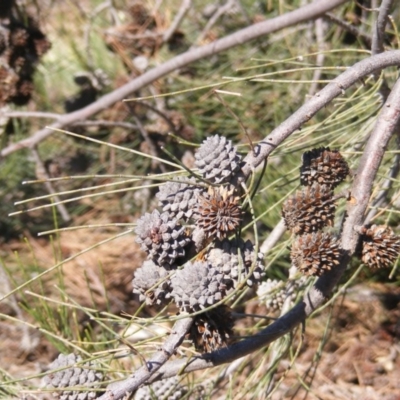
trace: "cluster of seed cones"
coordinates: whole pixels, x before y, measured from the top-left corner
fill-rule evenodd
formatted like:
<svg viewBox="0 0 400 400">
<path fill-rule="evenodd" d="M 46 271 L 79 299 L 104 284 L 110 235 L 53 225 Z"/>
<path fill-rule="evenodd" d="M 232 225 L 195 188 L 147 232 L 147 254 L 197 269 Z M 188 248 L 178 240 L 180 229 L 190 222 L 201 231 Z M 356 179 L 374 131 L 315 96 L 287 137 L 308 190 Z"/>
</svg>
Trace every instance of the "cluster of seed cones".
<svg viewBox="0 0 400 400">
<path fill-rule="evenodd" d="M 191 313 L 204 310 L 220 301 L 236 288 L 243 285 L 251 286 L 260 281 L 264 275 L 264 268 L 262 258 L 255 250 L 251 242 L 242 240 L 238 235 L 242 220 L 241 198 L 242 194 L 236 183 L 240 175 L 241 157 L 230 141 L 218 135 L 214 135 L 205 140 L 195 154 L 196 175 L 192 177 L 180 177 L 161 185 L 157 196 L 161 210 L 155 210 L 142 216 L 137 222 L 136 233 L 138 242 L 149 258 L 135 273 L 133 284 L 134 292 L 150 305 L 156 304 L 164 305 L 172 298 L 181 311 Z M 210 351 L 225 343 L 231 332 L 232 325 L 228 310 L 222 305 L 210 312 L 201 313 L 196 321 L 196 327 L 190 335 L 197 348 L 206 351 Z"/>
<path fill-rule="evenodd" d="M 24 105 L 30 100 L 33 89 L 33 75 L 37 64 L 39 60 L 50 47 L 50 44 L 46 37 L 38 27 L 34 20 L 28 16 L 22 17 L 14 8 L 13 2 L 9 1 L 9 7 L 2 10 L 0 17 L 0 107 L 8 103 L 13 103 L 17 105 Z"/>
<path fill-rule="evenodd" d="M 295 236 L 290 255 L 293 265 L 306 275 L 319 276 L 339 263 L 340 248 L 337 238 L 329 232 L 324 231 L 324 228 L 333 226 L 336 207 L 333 190 L 345 179 L 349 172 L 347 163 L 339 152 L 324 148 L 318 148 L 304 153 L 302 165 L 300 171 L 300 181 L 304 187 L 286 200 L 283 206 L 282 213 L 286 226 Z"/>
<path fill-rule="evenodd" d="M 286 226 L 295 236 L 291 251 L 291 259 L 293 264 L 306 275 L 319 276 L 339 264 L 340 248 L 338 240 L 332 233 L 326 231 L 326 227 L 332 227 L 334 221 L 335 201 L 333 190 L 345 179 L 349 172 L 347 163 L 338 151 L 333 151 L 328 148 L 317 148 L 303 154 L 303 163 L 300 170 L 300 182 L 305 187 L 287 199 L 283 206 L 282 213 Z M 369 227 L 360 228 L 361 238 L 361 258 L 364 263 L 371 268 L 391 267 L 400 254 L 400 239 L 389 227 L 381 225 L 373 225 Z"/>
</svg>

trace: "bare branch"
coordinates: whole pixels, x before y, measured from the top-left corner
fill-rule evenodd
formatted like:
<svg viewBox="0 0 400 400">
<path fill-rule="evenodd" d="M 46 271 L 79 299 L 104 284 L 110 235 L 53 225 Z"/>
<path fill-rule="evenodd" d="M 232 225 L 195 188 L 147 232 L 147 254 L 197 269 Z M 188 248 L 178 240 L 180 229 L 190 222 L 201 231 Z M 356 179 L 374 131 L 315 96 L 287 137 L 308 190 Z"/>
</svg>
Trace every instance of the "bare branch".
<svg viewBox="0 0 400 400">
<path fill-rule="evenodd" d="M 394 0 L 382 0 L 379 10 L 378 16 L 374 30 L 372 40 L 371 50 L 373 55 L 381 53 L 384 51 L 384 39 L 386 27 L 388 20 L 389 14 Z"/>
<path fill-rule="evenodd" d="M 32 148 L 31 151 L 33 157 L 36 164 L 36 173 L 37 179 L 45 181 L 45 186 L 47 190 L 50 194 L 54 195 L 53 199 L 59 212 L 61 216 L 65 222 L 70 222 L 71 218 L 64 204 L 61 203 L 56 191 L 53 186 L 52 182 L 48 180 L 50 178 L 42 161 L 38 152 L 35 148 Z"/>
<path fill-rule="evenodd" d="M 372 40 L 371 36 L 368 35 L 358 29 L 358 28 L 351 24 L 339 18 L 335 15 L 331 13 L 326 13 L 324 17 L 326 19 L 332 22 L 333 22 L 347 31 L 356 37 L 361 39 L 369 49 L 371 46 Z"/>
<path fill-rule="evenodd" d="M 331 102 L 334 98 L 338 96 L 358 81 L 367 76 L 380 69 L 391 66 L 400 65 L 400 51 L 396 50 L 383 53 L 370 57 L 355 64 L 336 78 L 324 88 L 315 94 L 312 98 L 280 125 L 276 128 L 263 140 L 255 147 L 255 156 L 251 152 L 245 159 L 245 165 L 242 169 L 245 177 L 248 177 L 253 169 L 259 165 L 270 155 L 272 151 L 294 132 L 302 127 L 302 125 L 308 121 L 321 109 Z"/>
<path fill-rule="evenodd" d="M 189 330 L 193 322 L 193 318 L 188 316 L 187 318 L 181 319 L 175 323 L 170 335 L 163 345 L 161 350 L 153 356 L 151 360 L 147 362 L 145 366 L 142 367 L 127 379 L 123 381 L 113 383 L 108 386 L 105 395 L 100 396 L 98 400 L 117 400 L 123 398 L 126 394 L 135 390 L 152 376 L 171 357 L 182 342 L 186 334 Z"/>
<path fill-rule="evenodd" d="M 317 0 L 310 4 L 288 13 L 269 20 L 258 23 L 204 46 L 192 49 L 171 59 L 163 64 L 148 71 L 119 88 L 110 93 L 103 96 L 99 99 L 86 107 L 71 113 L 62 116 L 50 127 L 61 129 L 74 123 L 79 120 L 85 120 L 111 106 L 115 103 L 124 99 L 136 91 L 148 85 L 158 79 L 178 69 L 186 66 L 194 62 L 211 56 L 263 36 L 280 30 L 284 28 L 315 19 L 327 12 L 347 2 L 349 0 Z M 10 154 L 23 148 L 33 147 L 54 133 L 54 129 L 44 128 L 25 140 L 12 144 L 2 149 L 0 156 L 5 157 Z"/>
<path fill-rule="evenodd" d="M 269 235 L 261 245 L 259 251 L 265 255 L 265 254 L 269 252 L 277 243 L 287 230 L 287 228 L 283 219 L 282 218 L 279 222 L 270 233 Z"/>
<path fill-rule="evenodd" d="M 192 5 L 192 0 L 182 0 L 182 2 L 179 10 L 174 20 L 169 28 L 164 32 L 163 37 L 163 42 L 168 42 L 174 33 L 178 28 L 182 21 Z"/>
</svg>

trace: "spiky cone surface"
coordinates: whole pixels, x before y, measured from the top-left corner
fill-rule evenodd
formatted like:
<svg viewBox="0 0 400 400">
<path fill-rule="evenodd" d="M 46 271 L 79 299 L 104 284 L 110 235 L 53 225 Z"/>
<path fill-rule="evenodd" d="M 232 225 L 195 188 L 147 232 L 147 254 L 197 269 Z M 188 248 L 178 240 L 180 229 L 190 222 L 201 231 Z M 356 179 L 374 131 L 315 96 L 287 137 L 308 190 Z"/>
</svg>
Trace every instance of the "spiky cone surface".
<svg viewBox="0 0 400 400">
<path fill-rule="evenodd" d="M 188 392 L 188 388 L 185 386 L 180 384 L 178 377 L 173 377 L 157 381 L 148 386 L 141 387 L 136 391 L 134 399 L 137 400 L 152 400 L 156 399 L 169 400 L 179 400 Z"/>
<path fill-rule="evenodd" d="M 362 261 L 369 267 L 373 269 L 389 267 L 393 266 L 400 254 L 400 237 L 394 234 L 390 227 L 383 225 L 373 225 L 369 228 L 363 228 L 361 237 L 362 243 Z"/>
<path fill-rule="evenodd" d="M 306 275 L 321 276 L 325 271 L 330 270 L 339 264 L 340 251 L 338 240 L 330 234 L 319 231 L 314 233 L 298 236 L 293 243 L 290 254 L 293 265 Z"/>
<path fill-rule="evenodd" d="M 57 389 L 52 393 L 53 399 L 66 400 L 91 400 L 100 397 L 102 391 L 96 390 L 92 390 L 101 387 L 104 376 L 102 372 L 96 370 L 96 362 L 81 363 L 82 359 L 79 355 L 71 354 L 65 355 L 61 354 L 49 365 L 49 370 L 47 374 L 42 380 L 42 386 L 46 389 Z"/>
<path fill-rule="evenodd" d="M 345 179 L 349 173 L 349 168 L 347 163 L 338 150 L 331 150 L 328 148 L 323 147 L 309 150 L 303 154 L 303 162 L 300 171 L 300 180 L 302 185 L 306 186 L 310 186 L 315 182 L 321 185 L 326 185 L 332 189 L 333 189 Z"/>
<path fill-rule="evenodd" d="M 158 265 L 167 268 L 172 268 L 177 258 L 185 256 L 185 247 L 191 242 L 190 238 L 186 235 L 185 228 L 181 226 L 176 219 L 170 219 L 169 214 L 165 213 L 160 214 L 159 210 L 154 210 L 151 214 L 147 213 L 138 220 L 135 231 L 137 235 L 136 242 L 140 244 L 143 250 L 147 252 L 148 258 L 153 260 Z"/>
<path fill-rule="evenodd" d="M 241 239 L 230 240 L 226 239 L 224 241 L 217 243 L 215 248 L 211 249 L 206 256 L 207 262 L 220 271 L 223 275 L 224 281 L 228 289 L 235 288 L 244 282 L 250 287 L 260 282 L 265 275 L 262 253 L 256 253 L 253 244 L 249 240 L 245 242 Z M 249 272 L 253 266 L 253 272 Z"/>
<path fill-rule="evenodd" d="M 231 234 L 237 231 L 241 224 L 242 220 L 242 211 L 240 205 L 240 198 L 235 195 L 235 189 L 232 187 L 209 187 L 208 191 L 202 195 L 198 195 L 198 202 L 195 211 L 194 218 L 196 221 L 196 225 L 203 230 L 208 238 L 216 238 L 222 240 Z"/>
<path fill-rule="evenodd" d="M 170 281 L 168 277 L 168 273 L 164 268 L 157 265 L 151 260 L 146 260 L 142 266 L 136 269 L 132 283 L 133 289 L 133 293 L 139 294 L 139 301 L 145 301 L 149 305 L 157 304 L 158 305 L 165 304 L 169 298 L 171 289 L 170 285 Z"/>
<path fill-rule="evenodd" d="M 221 273 L 206 262 L 198 261 L 193 263 L 187 262 L 182 269 L 176 271 L 175 275 L 171 279 L 171 284 L 172 290 L 171 294 L 180 310 L 189 313 L 198 311 L 214 304 L 223 299 L 226 294 L 226 286 Z"/>
<path fill-rule="evenodd" d="M 241 157 L 237 152 L 231 141 L 227 140 L 224 136 L 214 135 L 207 138 L 201 145 L 195 154 L 195 166 L 199 169 L 199 173 L 206 179 L 213 183 L 225 183 L 231 181 L 235 174 L 239 170 L 241 163 Z"/>
<path fill-rule="evenodd" d="M 298 293 L 304 285 L 305 281 L 303 278 L 293 281 L 285 282 L 281 280 L 272 279 L 268 278 L 268 279 L 260 284 L 257 289 L 257 294 L 260 300 L 264 301 L 266 306 L 268 310 L 275 311 L 280 311 L 288 297 L 291 302 L 296 299 Z"/>
<path fill-rule="evenodd" d="M 336 208 L 332 190 L 327 186 L 315 183 L 310 187 L 304 188 L 288 198 L 284 203 L 282 209 L 282 214 L 286 226 L 295 234 L 299 234 L 308 233 L 320 230 L 326 226 L 333 226 L 334 216 Z"/>
<path fill-rule="evenodd" d="M 224 304 L 196 316 L 189 332 L 189 338 L 193 343 L 196 350 L 206 354 L 211 352 L 227 346 L 233 335 L 233 330 L 234 322 L 230 308 Z"/>
<path fill-rule="evenodd" d="M 175 181 L 173 182 L 168 182 L 160 186 L 159 191 L 156 195 L 164 212 L 168 212 L 171 218 L 182 219 L 187 222 L 192 217 L 197 201 L 198 195 L 205 191 L 203 188 L 195 186 L 195 178 L 179 178 L 180 182 Z"/>
</svg>

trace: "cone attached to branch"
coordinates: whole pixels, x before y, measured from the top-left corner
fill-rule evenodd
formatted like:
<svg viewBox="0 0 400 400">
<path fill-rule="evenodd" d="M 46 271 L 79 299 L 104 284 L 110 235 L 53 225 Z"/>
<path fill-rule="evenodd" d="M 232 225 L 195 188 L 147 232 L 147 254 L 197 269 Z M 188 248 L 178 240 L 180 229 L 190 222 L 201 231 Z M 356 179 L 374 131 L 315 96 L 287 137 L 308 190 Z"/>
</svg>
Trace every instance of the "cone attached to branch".
<svg viewBox="0 0 400 400">
<path fill-rule="evenodd" d="M 139 294 L 140 302 L 145 300 L 147 305 L 159 304 L 157 305 L 164 304 L 170 296 L 171 287 L 170 286 L 170 281 L 167 277 L 168 273 L 165 269 L 157 265 L 151 260 L 146 260 L 140 268 L 136 269 L 134 278 L 132 282 L 133 292 Z"/>
<path fill-rule="evenodd" d="M 374 269 L 378 268 L 391 267 L 399 256 L 400 252 L 400 237 L 394 234 L 390 227 L 383 225 L 373 225 L 369 228 L 365 227 L 361 228 L 362 252 L 362 261 L 369 267 Z"/>
<path fill-rule="evenodd" d="M 290 255 L 293 265 L 306 275 L 321 276 L 325 271 L 330 270 L 339 264 L 340 250 L 338 240 L 330 234 L 319 231 L 314 233 L 298 236 L 293 243 Z"/>
<path fill-rule="evenodd" d="M 211 265 L 219 270 L 223 275 L 224 281 L 228 289 L 235 288 L 244 282 L 251 288 L 254 284 L 259 283 L 265 275 L 262 253 L 257 254 L 252 243 L 249 240 L 245 242 L 241 239 L 230 240 L 226 239 L 219 243 L 206 255 L 206 259 Z"/>
<path fill-rule="evenodd" d="M 211 352 L 227 346 L 233 334 L 233 330 L 234 322 L 230 308 L 225 305 L 220 305 L 220 306 L 196 316 L 193 324 L 189 332 L 189 339 L 194 343 L 196 350 L 197 350 L 203 353 L 209 353 Z"/>
<path fill-rule="evenodd" d="M 195 154 L 195 166 L 199 169 L 199 173 L 206 179 L 213 183 L 225 183 L 231 181 L 236 172 L 239 170 L 241 162 L 241 157 L 237 152 L 231 141 L 227 140 L 225 136 L 214 135 L 209 137 L 204 141 Z"/>
<path fill-rule="evenodd" d="M 297 192 L 283 203 L 282 213 L 286 226 L 295 234 L 300 234 L 313 232 L 321 229 L 326 226 L 332 226 L 334 218 L 335 206 L 332 190 L 327 186 L 314 183 L 311 187 L 307 187 Z"/>
<path fill-rule="evenodd" d="M 185 256 L 185 252 L 184 248 L 190 243 L 190 238 L 187 237 L 184 227 L 181 226 L 176 219 L 170 219 L 169 214 L 165 213 L 160 214 L 158 210 L 154 210 L 151 214 L 147 213 L 139 219 L 135 230 L 137 237 L 136 242 L 141 244 L 142 249 L 148 253 L 148 258 L 153 260 L 156 264 L 170 269 L 174 264 L 177 258 Z"/>
<path fill-rule="evenodd" d="M 202 193 L 205 189 L 195 186 L 195 178 L 178 178 L 178 181 L 170 182 L 160 186 L 159 192 L 155 195 L 159 200 L 164 212 L 168 212 L 171 219 L 173 218 L 180 219 L 187 221 L 192 217 L 196 203 L 197 205 L 197 196 Z"/>
<path fill-rule="evenodd" d="M 303 163 L 300 169 L 300 176 L 301 184 L 305 186 L 310 186 L 316 182 L 322 185 L 326 185 L 332 189 L 333 189 L 343 181 L 349 173 L 349 168 L 347 163 L 338 150 L 331 150 L 328 148 L 320 147 L 322 148 L 313 149 L 304 153 L 303 156 Z"/>
<path fill-rule="evenodd" d="M 197 226 L 202 229 L 209 238 L 213 238 L 215 237 L 221 240 L 238 230 L 242 221 L 242 212 L 239 204 L 240 198 L 234 194 L 234 188 L 218 187 L 210 187 L 207 193 L 198 197 L 198 203 L 196 207 L 194 216 Z"/>
<path fill-rule="evenodd" d="M 188 390 L 186 386 L 180 384 L 180 379 L 177 377 L 171 377 L 153 383 L 148 386 L 141 387 L 136 391 L 135 395 L 134 400 L 151 400 L 155 399 L 172 400 L 178 400 L 184 397 Z"/>
<path fill-rule="evenodd" d="M 181 311 L 189 312 L 195 312 L 210 306 L 216 303 L 224 298 L 226 294 L 226 287 L 222 273 L 206 262 L 198 261 L 193 263 L 189 262 L 181 269 L 176 271 L 176 273 L 171 280 L 172 292 L 171 294 Z"/>
<path fill-rule="evenodd" d="M 61 354 L 49 365 L 49 371 L 42 381 L 42 386 L 47 389 L 56 389 L 52 395 L 54 399 L 65 400 L 90 400 L 95 399 L 101 395 L 101 391 L 95 390 L 89 390 L 101 387 L 104 376 L 102 372 L 96 370 L 96 363 L 92 362 L 82 363 L 82 358 L 74 354 L 65 355 Z"/>
</svg>

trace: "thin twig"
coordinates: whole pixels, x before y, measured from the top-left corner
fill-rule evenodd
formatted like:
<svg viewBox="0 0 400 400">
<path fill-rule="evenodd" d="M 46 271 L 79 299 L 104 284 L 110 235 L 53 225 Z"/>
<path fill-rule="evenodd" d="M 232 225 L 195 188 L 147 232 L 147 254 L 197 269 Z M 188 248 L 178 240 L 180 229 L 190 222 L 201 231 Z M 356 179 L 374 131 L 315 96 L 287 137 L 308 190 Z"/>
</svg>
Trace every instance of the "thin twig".
<svg viewBox="0 0 400 400">
<path fill-rule="evenodd" d="M 96 101 L 85 107 L 72 113 L 66 114 L 60 117 L 51 127 L 60 129 L 70 125 L 79 120 L 84 120 L 122 100 L 138 90 L 157 80 L 173 71 L 186 66 L 194 62 L 219 53 L 263 36 L 300 23 L 318 18 L 327 12 L 347 2 L 349 0 L 318 0 L 296 10 L 266 21 L 260 22 L 206 45 L 188 51 L 171 59 L 163 64 L 148 71 L 110 93 L 103 96 Z M 5 157 L 10 154 L 21 149 L 35 146 L 55 132 L 54 129 L 44 128 L 31 136 L 31 137 L 12 144 L 4 148 L 0 153 L 1 157 Z"/>
<path fill-rule="evenodd" d="M 215 24 L 221 16 L 231 9 L 234 4 L 235 4 L 235 0 L 227 0 L 225 4 L 217 8 L 213 15 L 211 17 L 208 21 L 206 25 L 195 41 L 193 46 L 192 47 L 196 46 L 197 43 L 199 43 L 205 38 L 207 34 L 210 30 Z"/>
<path fill-rule="evenodd" d="M 276 244 L 281 238 L 287 230 L 287 228 L 283 219 L 281 219 L 261 245 L 260 248 L 260 252 L 264 254 L 264 255 L 268 253 Z"/>
<path fill-rule="evenodd" d="M 365 224 L 368 224 L 375 216 L 378 212 L 378 208 L 382 207 L 387 201 L 388 195 L 389 190 L 391 189 L 394 182 L 400 171 L 400 154 L 397 153 L 394 158 L 393 163 L 390 169 L 387 177 L 383 183 L 379 192 L 372 204 L 371 210 L 370 210 L 365 219 Z M 397 149 L 400 149 L 399 126 L 397 126 L 396 131 L 397 135 L 397 139 L 396 141 L 397 145 Z"/>
<path fill-rule="evenodd" d="M 163 41 L 164 43 L 168 42 L 179 26 L 192 5 L 192 0 L 182 0 L 182 2 L 179 10 L 174 20 L 168 29 L 164 32 L 163 37 Z"/>
<path fill-rule="evenodd" d="M 146 365 L 142 367 L 138 370 L 126 380 L 120 382 L 116 382 L 109 385 L 105 394 L 100 396 L 98 400 L 117 400 L 123 398 L 126 394 L 135 390 L 152 376 L 156 372 L 161 368 L 174 353 L 181 344 L 186 334 L 189 330 L 193 322 L 194 317 L 189 317 L 178 320 L 173 327 L 170 335 L 163 345 L 161 350 L 157 353 L 148 361 Z"/>
<path fill-rule="evenodd" d="M 347 31 L 356 37 L 361 39 L 365 44 L 368 48 L 370 48 L 372 44 L 372 37 L 359 30 L 358 28 L 351 24 L 341 19 L 334 14 L 330 13 L 326 13 L 323 18 L 324 18 L 332 22 L 333 22 Z"/>
<path fill-rule="evenodd" d="M 57 193 L 52 184 L 48 179 L 50 178 L 42 161 L 38 152 L 35 148 L 32 148 L 31 151 L 33 157 L 36 164 L 36 172 L 37 178 L 43 180 L 47 190 L 50 194 L 55 195 L 53 199 L 60 214 L 64 221 L 67 222 L 71 220 L 71 218 L 65 206 L 60 201 L 60 197 L 55 193 Z"/>
<path fill-rule="evenodd" d="M 325 48 L 325 44 L 324 39 L 325 33 L 324 20 L 320 18 L 314 22 L 315 28 L 315 34 L 317 43 L 318 53 L 316 57 L 316 65 L 323 68 L 325 58 L 325 54 L 324 52 Z M 322 72 L 322 68 L 314 70 L 313 76 L 312 78 L 313 82 L 310 86 L 308 93 L 309 97 L 310 96 L 314 95 L 318 89 L 319 84 L 319 80 L 321 79 Z"/>
<path fill-rule="evenodd" d="M 391 8 L 392 8 L 393 0 L 383 0 L 379 8 L 379 11 L 376 23 L 374 28 L 371 47 L 372 55 L 378 54 L 384 52 L 384 40 L 386 27 Z"/>
</svg>

